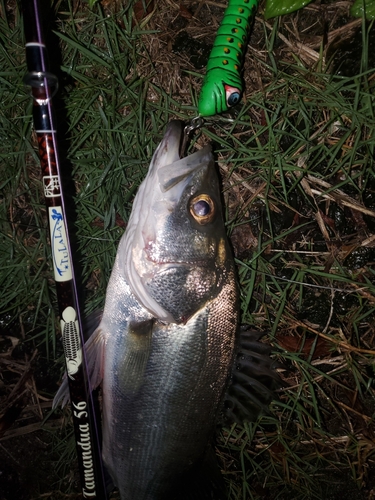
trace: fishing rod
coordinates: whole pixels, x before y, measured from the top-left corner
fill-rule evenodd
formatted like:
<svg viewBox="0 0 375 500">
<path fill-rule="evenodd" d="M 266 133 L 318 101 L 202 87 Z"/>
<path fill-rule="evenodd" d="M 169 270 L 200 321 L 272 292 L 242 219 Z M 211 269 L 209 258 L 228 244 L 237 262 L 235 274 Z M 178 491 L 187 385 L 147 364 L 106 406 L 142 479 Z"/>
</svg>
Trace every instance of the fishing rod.
<svg viewBox="0 0 375 500">
<path fill-rule="evenodd" d="M 83 347 L 84 341 L 77 289 L 66 217 L 64 196 L 61 180 L 61 166 L 58 153 L 56 132 L 52 99 L 57 90 L 58 84 L 57 77 L 48 71 L 48 58 L 43 34 L 38 0 L 22 0 L 26 46 L 26 56 L 28 71 L 24 82 L 30 86 L 33 99 L 33 120 L 38 143 L 45 201 L 48 217 L 54 274 L 55 279 L 68 383 L 70 395 L 78 461 L 83 498 L 102 500 L 107 499 L 95 413 L 95 407 L 88 380 L 85 353 Z"/>
</svg>

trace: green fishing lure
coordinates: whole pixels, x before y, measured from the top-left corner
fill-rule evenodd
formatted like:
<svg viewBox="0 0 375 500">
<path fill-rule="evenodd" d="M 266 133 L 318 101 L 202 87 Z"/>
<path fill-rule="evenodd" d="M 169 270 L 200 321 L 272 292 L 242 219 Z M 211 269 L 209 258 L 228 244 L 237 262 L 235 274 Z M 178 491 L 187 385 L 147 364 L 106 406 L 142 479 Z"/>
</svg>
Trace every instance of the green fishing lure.
<svg viewBox="0 0 375 500">
<path fill-rule="evenodd" d="M 241 71 L 244 51 L 245 51 L 253 18 L 255 16 L 258 0 L 230 0 L 220 26 L 209 58 L 198 104 L 198 110 L 201 117 L 210 116 L 227 111 L 241 100 L 242 94 L 242 84 Z"/>
</svg>

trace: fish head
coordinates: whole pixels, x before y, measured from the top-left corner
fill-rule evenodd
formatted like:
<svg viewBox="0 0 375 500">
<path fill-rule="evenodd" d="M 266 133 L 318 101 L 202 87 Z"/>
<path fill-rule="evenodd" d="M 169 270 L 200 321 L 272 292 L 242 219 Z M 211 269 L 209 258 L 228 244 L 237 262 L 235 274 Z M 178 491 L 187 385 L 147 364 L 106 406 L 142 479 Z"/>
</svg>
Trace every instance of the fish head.
<svg viewBox="0 0 375 500">
<path fill-rule="evenodd" d="M 134 201 L 132 214 L 120 249 L 126 279 L 139 303 L 159 320 L 170 323 L 184 323 L 208 301 L 214 298 L 220 291 L 220 283 L 223 278 L 223 273 L 228 261 L 228 248 L 220 198 L 220 189 L 210 145 L 184 158 L 180 158 L 179 150 L 183 130 L 181 122 L 171 121 L 168 126 L 164 137 L 153 156 L 147 176 L 141 185 Z"/>
</svg>

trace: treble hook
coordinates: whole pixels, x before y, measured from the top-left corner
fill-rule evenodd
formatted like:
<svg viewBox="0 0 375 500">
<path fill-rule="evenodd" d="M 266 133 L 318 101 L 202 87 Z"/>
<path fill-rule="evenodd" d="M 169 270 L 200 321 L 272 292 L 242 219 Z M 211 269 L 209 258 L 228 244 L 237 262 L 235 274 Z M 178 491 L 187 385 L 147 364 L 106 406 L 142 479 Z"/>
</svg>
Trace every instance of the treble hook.
<svg viewBox="0 0 375 500">
<path fill-rule="evenodd" d="M 187 148 L 188 143 L 191 139 L 193 132 L 203 126 L 204 121 L 202 117 L 201 116 L 197 116 L 193 118 L 192 118 L 188 124 L 184 127 L 184 132 L 181 146 L 180 151 L 180 157 L 182 158 L 185 154 L 185 152 Z"/>
</svg>

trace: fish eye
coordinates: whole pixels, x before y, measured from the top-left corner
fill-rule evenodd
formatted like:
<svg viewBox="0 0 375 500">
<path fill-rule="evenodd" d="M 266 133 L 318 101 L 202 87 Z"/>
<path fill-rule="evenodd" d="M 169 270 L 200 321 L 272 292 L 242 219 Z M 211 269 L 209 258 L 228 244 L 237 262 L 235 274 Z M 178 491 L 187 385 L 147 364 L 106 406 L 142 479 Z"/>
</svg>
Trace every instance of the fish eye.
<svg viewBox="0 0 375 500">
<path fill-rule="evenodd" d="M 201 194 L 191 199 L 189 206 L 190 212 L 193 217 L 198 223 L 203 225 L 209 223 L 213 219 L 215 212 L 215 208 L 213 200 L 209 196 L 205 194 Z"/>
<path fill-rule="evenodd" d="M 230 107 L 234 106 L 240 102 L 241 98 L 241 93 L 240 89 L 227 85 L 225 85 L 226 99 L 227 105 Z"/>
<path fill-rule="evenodd" d="M 194 203 L 193 208 L 195 214 L 199 217 L 203 217 L 207 216 L 210 212 L 210 206 L 206 200 L 198 200 L 198 201 Z"/>
</svg>

